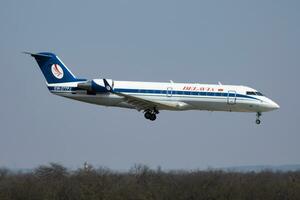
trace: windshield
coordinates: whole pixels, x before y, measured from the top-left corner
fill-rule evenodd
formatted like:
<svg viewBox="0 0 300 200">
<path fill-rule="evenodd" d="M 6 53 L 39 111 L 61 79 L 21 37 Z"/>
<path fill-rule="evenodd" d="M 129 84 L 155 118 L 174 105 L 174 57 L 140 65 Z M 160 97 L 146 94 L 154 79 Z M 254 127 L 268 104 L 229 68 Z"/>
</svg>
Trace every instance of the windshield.
<svg viewBox="0 0 300 200">
<path fill-rule="evenodd" d="M 249 91 L 246 92 L 247 95 L 251 95 L 264 96 L 261 92 Z"/>
</svg>

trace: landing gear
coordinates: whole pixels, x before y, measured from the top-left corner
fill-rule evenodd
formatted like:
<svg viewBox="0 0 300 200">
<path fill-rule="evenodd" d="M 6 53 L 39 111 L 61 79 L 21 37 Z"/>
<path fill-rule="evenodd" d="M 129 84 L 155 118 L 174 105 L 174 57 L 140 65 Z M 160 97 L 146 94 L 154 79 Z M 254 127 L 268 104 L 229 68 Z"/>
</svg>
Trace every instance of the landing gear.
<svg viewBox="0 0 300 200">
<path fill-rule="evenodd" d="M 257 112 L 256 117 L 257 117 L 256 120 L 256 124 L 258 124 L 258 126 L 261 122 L 260 117 L 262 114 L 259 112 Z"/>
<path fill-rule="evenodd" d="M 157 109 L 154 108 L 153 110 L 147 110 L 143 111 L 145 112 L 144 116 L 147 120 L 148 119 L 152 121 L 156 120 L 156 114 L 158 114 L 159 113 Z"/>
<path fill-rule="evenodd" d="M 146 119 L 150 119 L 150 118 L 152 114 L 149 112 L 145 112 L 144 116 Z"/>
<path fill-rule="evenodd" d="M 151 114 L 150 119 L 152 121 L 156 120 L 156 114 Z"/>
</svg>

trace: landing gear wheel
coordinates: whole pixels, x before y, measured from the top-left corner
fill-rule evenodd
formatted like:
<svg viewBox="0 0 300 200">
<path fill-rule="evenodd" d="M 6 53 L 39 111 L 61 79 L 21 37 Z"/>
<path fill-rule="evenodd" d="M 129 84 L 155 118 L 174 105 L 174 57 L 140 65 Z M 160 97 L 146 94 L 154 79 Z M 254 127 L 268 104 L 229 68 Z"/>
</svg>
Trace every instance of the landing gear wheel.
<svg viewBox="0 0 300 200">
<path fill-rule="evenodd" d="M 260 124 L 261 123 L 260 116 L 263 115 L 259 112 L 257 112 L 256 117 L 257 115 L 256 124 Z"/>
<path fill-rule="evenodd" d="M 146 119 L 150 119 L 152 114 L 149 112 L 145 112 L 144 116 Z"/>
<path fill-rule="evenodd" d="M 156 115 L 160 112 L 155 108 L 151 109 L 148 109 L 144 110 L 144 116 L 147 120 L 148 119 L 152 121 L 156 120 Z"/>
<path fill-rule="evenodd" d="M 151 114 L 150 117 L 151 122 L 152 121 L 156 120 L 156 114 Z"/>
</svg>

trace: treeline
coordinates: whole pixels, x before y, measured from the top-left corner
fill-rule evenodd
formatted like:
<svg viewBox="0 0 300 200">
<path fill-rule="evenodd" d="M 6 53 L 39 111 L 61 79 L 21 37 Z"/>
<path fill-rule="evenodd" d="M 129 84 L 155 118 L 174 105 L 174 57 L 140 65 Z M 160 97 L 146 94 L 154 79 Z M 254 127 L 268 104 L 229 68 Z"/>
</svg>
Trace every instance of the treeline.
<svg viewBox="0 0 300 200">
<path fill-rule="evenodd" d="M 77 200 L 81 199 L 118 200 L 120 199 L 141 200 L 151 199 L 156 200 L 174 200 L 178 199 L 187 200 L 213 200 L 217 199 L 226 200 L 241 200 L 245 199 L 254 200 L 269 200 L 300 199 L 300 171 L 296 172 L 277 172 L 265 171 L 257 173 L 253 172 L 249 173 L 228 172 L 211 170 L 203 171 L 163 171 L 159 168 L 155 170 L 143 165 L 136 165 L 127 172 L 118 172 L 103 168 L 94 169 L 89 167 L 72 171 L 58 164 L 53 163 L 48 165 L 39 167 L 29 172 L 13 172 L 4 168 L 0 168 L 0 200 L 7 200 L 15 199 L 26 200 L 37 200 L 68 199 Z"/>
</svg>

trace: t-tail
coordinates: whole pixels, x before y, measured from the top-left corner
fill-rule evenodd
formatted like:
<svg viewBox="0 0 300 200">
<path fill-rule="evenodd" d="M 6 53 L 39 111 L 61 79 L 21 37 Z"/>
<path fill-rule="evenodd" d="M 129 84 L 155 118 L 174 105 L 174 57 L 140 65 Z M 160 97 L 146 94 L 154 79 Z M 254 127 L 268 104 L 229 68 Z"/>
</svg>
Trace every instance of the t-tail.
<svg viewBox="0 0 300 200">
<path fill-rule="evenodd" d="M 30 55 L 35 58 L 35 59 L 39 66 L 47 82 L 47 84 L 64 83 L 69 82 L 75 82 L 84 81 L 87 79 L 78 79 L 64 64 L 55 54 L 47 52 L 35 53 L 23 52 Z"/>
</svg>

